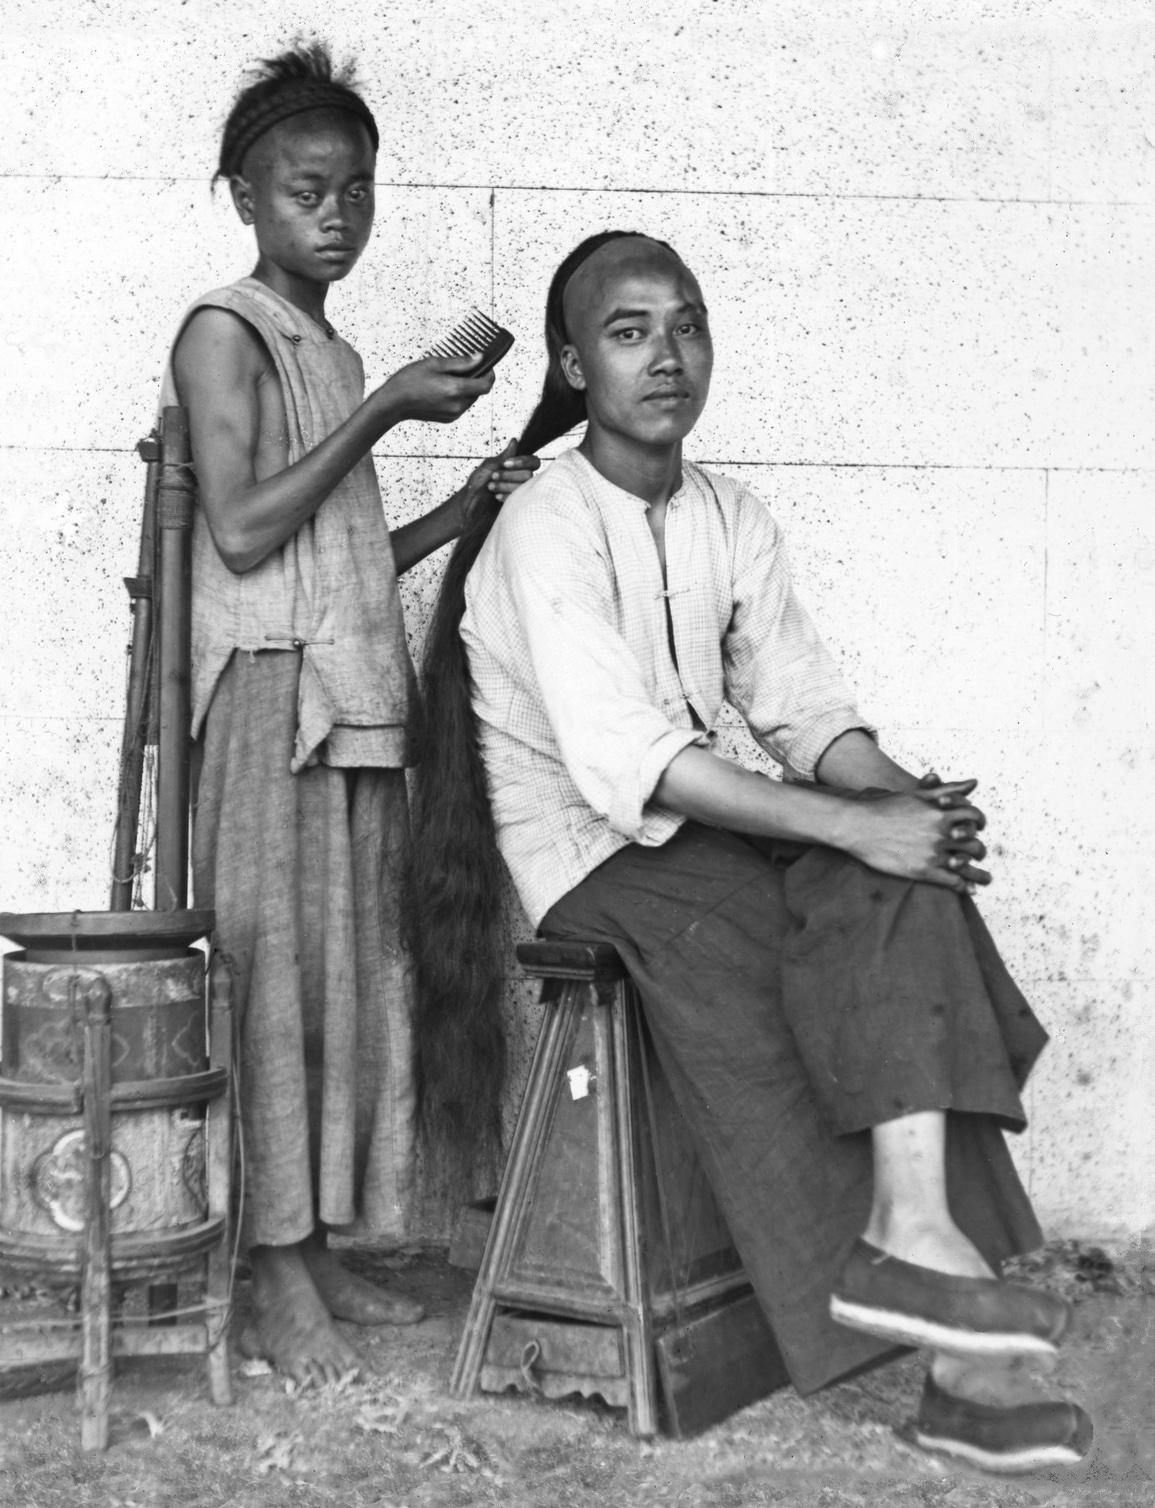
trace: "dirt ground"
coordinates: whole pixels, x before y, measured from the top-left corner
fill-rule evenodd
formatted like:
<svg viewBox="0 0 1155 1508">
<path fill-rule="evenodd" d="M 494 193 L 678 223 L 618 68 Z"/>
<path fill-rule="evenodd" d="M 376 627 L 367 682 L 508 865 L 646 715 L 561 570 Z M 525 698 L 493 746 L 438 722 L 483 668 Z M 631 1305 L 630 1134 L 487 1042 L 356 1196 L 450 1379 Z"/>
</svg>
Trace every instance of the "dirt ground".
<svg viewBox="0 0 1155 1508">
<path fill-rule="evenodd" d="M 1075 1330 L 1051 1382 L 1092 1409 L 1098 1437 L 1092 1461 L 1074 1473 L 998 1479 L 923 1454 L 903 1439 L 921 1387 L 919 1360 L 914 1356 L 806 1401 L 784 1389 L 691 1441 L 633 1439 L 620 1412 L 581 1399 L 556 1402 L 512 1394 L 453 1401 L 446 1388 L 470 1293 L 472 1276 L 449 1266 L 438 1248 L 351 1254 L 354 1266 L 421 1297 L 429 1315 L 418 1327 L 359 1332 L 372 1373 L 344 1385 L 297 1393 L 258 1365 L 235 1362 L 235 1406 L 217 1410 L 209 1402 L 203 1368 L 197 1359 L 133 1361 L 120 1366 L 114 1388 L 112 1445 L 103 1456 L 81 1453 L 72 1387 L 0 1401 L 0 1503 L 7 1508 L 437 1508 L 650 1508 L 764 1508 L 916 1508 L 1003 1508 L 1155 1505 L 1155 1284 L 1150 1271 L 1128 1271 L 1069 1243 L 1036 1262 L 1032 1276 L 1077 1298 Z M 0 1296 L 0 1357 L 3 1324 L 43 1313 L 51 1301 L 26 1289 Z M 236 1324 L 242 1323 L 247 1295 L 238 1286 Z"/>
</svg>

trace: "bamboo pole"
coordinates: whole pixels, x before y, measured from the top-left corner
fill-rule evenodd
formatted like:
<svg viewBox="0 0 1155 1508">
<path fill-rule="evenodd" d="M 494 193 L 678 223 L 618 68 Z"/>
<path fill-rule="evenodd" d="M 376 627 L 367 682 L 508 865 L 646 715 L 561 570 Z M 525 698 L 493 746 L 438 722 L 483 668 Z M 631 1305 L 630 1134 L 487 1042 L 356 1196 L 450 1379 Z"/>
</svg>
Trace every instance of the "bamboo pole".
<svg viewBox="0 0 1155 1508">
<path fill-rule="evenodd" d="M 132 630 L 125 717 L 120 766 L 110 902 L 110 911 L 130 911 L 138 862 L 136 853 L 145 749 L 151 738 L 149 725 L 155 715 L 155 698 L 151 695 L 154 672 L 149 660 L 153 645 L 156 495 L 159 479 L 160 443 L 156 432 L 140 441 L 136 447 L 147 464 L 137 576 L 124 578 L 131 602 Z"/>
<path fill-rule="evenodd" d="M 154 655 L 157 758 L 154 910 L 180 910 L 187 906 L 190 808 L 191 636 L 191 534 L 195 496 L 186 410 L 169 405 L 162 412 L 155 517 L 156 540 L 155 615 L 158 642 Z M 164 1317 L 179 1306 L 179 1289 L 173 1282 L 151 1285 L 147 1303 L 153 1324 L 172 1323 Z"/>
<path fill-rule="evenodd" d="M 192 474 L 187 415 L 181 407 L 166 407 L 162 413 L 160 471 L 156 505 L 159 691 L 156 815 L 156 911 L 184 909 L 188 895 L 191 685 L 191 536 L 195 491 Z"/>
</svg>

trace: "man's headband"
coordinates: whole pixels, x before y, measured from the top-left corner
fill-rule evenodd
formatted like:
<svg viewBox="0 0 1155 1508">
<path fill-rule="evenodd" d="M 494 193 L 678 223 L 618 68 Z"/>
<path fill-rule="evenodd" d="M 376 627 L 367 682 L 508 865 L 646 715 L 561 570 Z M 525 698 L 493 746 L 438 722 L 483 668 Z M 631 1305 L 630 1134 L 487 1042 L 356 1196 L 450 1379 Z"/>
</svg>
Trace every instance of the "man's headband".
<svg viewBox="0 0 1155 1508">
<path fill-rule="evenodd" d="M 365 125 L 375 152 L 379 145 L 379 134 L 373 114 L 360 96 L 345 86 L 324 81 L 310 80 L 290 81 L 278 88 L 274 96 L 265 102 L 256 104 L 252 111 L 236 122 L 234 135 L 222 145 L 220 172 L 227 177 L 240 172 L 245 155 L 258 139 L 275 126 L 292 116 L 314 110 L 333 109 L 352 114 Z"/>
<path fill-rule="evenodd" d="M 594 255 L 606 245 L 621 239 L 642 239 L 651 241 L 670 252 L 680 261 L 678 255 L 668 243 L 644 232 L 632 231 L 607 231 L 592 236 L 578 246 L 558 268 L 551 297 L 556 303 L 556 326 L 561 345 L 567 343 L 569 338 L 564 315 L 564 295 L 577 271 Z"/>
</svg>

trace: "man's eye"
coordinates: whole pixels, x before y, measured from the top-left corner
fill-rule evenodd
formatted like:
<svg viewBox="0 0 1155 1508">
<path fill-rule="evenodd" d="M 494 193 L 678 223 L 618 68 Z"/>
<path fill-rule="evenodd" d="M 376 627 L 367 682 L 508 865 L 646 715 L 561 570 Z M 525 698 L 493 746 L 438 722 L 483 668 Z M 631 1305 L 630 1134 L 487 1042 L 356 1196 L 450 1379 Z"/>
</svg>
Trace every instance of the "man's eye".
<svg viewBox="0 0 1155 1508">
<path fill-rule="evenodd" d="M 642 333 L 637 327 L 625 327 L 612 332 L 612 338 L 618 341 L 632 342 L 641 337 Z"/>
<path fill-rule="evenodd" d="M 302 204 L 309 205 L 314 204 L 317 200 L 317 195 L 310 191 L 298 191 L 295 195 L 296 200 Z"/>
</svg>

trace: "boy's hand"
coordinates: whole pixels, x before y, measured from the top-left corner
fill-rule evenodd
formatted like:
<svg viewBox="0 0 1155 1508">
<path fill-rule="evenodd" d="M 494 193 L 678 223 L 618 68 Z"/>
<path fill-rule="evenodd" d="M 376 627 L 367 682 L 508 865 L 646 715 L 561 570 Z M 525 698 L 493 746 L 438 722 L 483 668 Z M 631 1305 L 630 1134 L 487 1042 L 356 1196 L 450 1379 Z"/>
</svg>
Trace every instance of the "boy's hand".
<svg viewBox="0 0 1155 1508">
<path fill-rule="evenodd" d="M 494 497 L 500 504 L 522 484 L 530 479 L 541 463 L 535 455 L 515 455 L 517 440 L 510 441 L 499 455 L 484 460 L 472 472 L 460 492 L 462 528 L 467 524 L 480 500 L 485 497 Z"/>
<path fill-rule="evenodd" d="M 390 377 L 377 392 L 394 406 L 401 418 L 426 422 L 453 423 L 480 397 L 491 390 L 495 379 L 492 371 L 481 378 L 470 378 L 467 374 L 477 363 L 476 359 L 427 357 L 408 364 Z"/>
<path fill-rule="evenodd" d="M 884 873 L 935 884 L 970 894 L 975 885 L 990 883 L 990 875 L 971 861 L 985 858 L 986 848 L 976 835 L 985 824 L 984 814 L 967 800 L 978 782 L 971 780 L 944 784 L 924 776 L 915 790 L 905 794 L 862 792 L 860 814 L 856 814 L 854 836 L 844 847 L 869 866 Z"/>
</svg>

